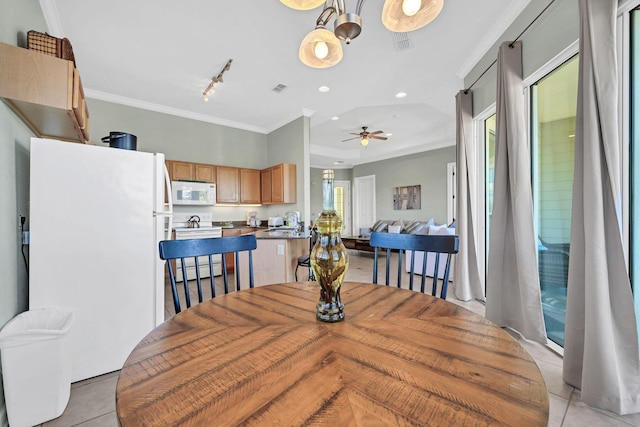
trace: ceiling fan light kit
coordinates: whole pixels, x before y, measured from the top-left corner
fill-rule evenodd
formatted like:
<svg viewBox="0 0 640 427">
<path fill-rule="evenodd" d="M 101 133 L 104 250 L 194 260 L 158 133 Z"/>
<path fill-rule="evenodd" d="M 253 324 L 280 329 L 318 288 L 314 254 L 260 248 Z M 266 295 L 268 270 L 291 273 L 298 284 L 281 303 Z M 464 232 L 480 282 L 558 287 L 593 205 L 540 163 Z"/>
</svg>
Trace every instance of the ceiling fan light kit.
<svg viewBox="0 0 640 427">
<path fill-rule="evenodd" d="M 339 39 L 347 44 L 360 35 L 362 28 L 362 23 L 360 15 L 364 0 L 358 0 L 356 4 L 355 13 L 347 13 L 344 0 L 328 0 L 324 1 L 304 0 L 280 0 L 284 5 L 297 10 L 309 10 L 319 6 L 324 3 L 324 7 L 316 22 L 316 29 L 309 33 L 303 40 L 299 49 L 299 58 L 305 65 L 315 68 L 326 68 L 336 65 L 342 58 L 343 54 Z M 409 32 L 420 28 L 426 25 L 438 16 L 442 9 L 444 0 L 385 0 L 382 16 L 382 21 L 386 28 L 395 32 Z M 327 36 L 319 37 L 317 31 L 321 29 L 329 33 L 331 32 L 325 29 L 329 21 L 335 17 L 333 39 Z M 340 49 L 329 44 L 329 39 L 333 44 L 334 38 Z"/>
<path fill-rule="evenodd" d="M 367 132 L 368 126 L 362 126 L 363 131 L 359 133 L 350 133 L 353 135 L 358 135 L 354 138 L 350 138 L 342 141 L 343 142 L 350 141 L 356 139 L 360 139 L 360 145 L 366 148 L 368 145 L 371 139 L 383 140 L 387 140 L 387 137 L 379 136 L 379 134 L 385 133 L 380 130 L 373 132 Z"/>
</svg>

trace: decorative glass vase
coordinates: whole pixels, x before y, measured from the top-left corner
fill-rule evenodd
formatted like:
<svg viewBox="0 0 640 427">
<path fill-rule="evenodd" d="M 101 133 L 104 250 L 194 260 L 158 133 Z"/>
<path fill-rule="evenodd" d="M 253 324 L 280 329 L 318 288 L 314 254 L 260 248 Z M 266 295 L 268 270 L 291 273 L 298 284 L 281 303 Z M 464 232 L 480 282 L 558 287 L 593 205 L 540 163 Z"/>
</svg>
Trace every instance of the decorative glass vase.
<svg viewBox="0 0 640 427">
<path fill-rule="evenodd" d="M 348 256 L 347 251 L 341 240 L 340 232 L 342 227 L 342 221 L 334 209 L 334 170 L 323 170 L 323 185 L 322 189 L 323 199 L 323 210 L 316 223 L 318 236 L 310 257 L 311 266 L 320 289 L 320 298 L 317 304 L 317 319 L 327 322 L 337 322 L 344 319 L 343 305 L 340 296 L 340 289 L 348 267 Z"/>
</svg>

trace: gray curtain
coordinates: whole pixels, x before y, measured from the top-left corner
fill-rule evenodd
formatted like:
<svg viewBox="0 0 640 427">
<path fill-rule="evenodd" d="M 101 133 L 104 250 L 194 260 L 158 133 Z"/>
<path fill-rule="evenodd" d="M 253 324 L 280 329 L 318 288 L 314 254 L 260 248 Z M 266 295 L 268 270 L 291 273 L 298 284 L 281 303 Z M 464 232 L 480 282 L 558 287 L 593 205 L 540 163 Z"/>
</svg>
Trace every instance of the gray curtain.
<svg viewBox="0 0 640 427">
<path fill-rule="evenodd" d="M 462 90 L 456 96 L 456 120 L 457 166 L 456 193 L 457 197 L 455 218 L 456 222 L 456 232 L 460 240 L 459 249 L 454 266 L 454 293 L 457 298 L 464 301 L 474 299 L 485 300 L 483 288 L 481 283 L 476 250 L 475 231 L 477 226 L 476 203 L 477 193 L 476 189 L 475 156 L 472 131 L 472 93 Z"/>
<path fill-rule="evenodd" d="M 586 404 L 621 414 L 640 412 L 640 367 L 636 321 L 630 284 L 625 263 L 619 220 L 620 196 L 620 160 L 617 111 L 618 107 L 615 32 L 616 0 L 580 0 L 580 31 L 578 104 L 575 139 L 575 160 L 571 234 L 563 375 L 564 381 L 582 390 L 581 397 Z"/>
<path fill-rule="evenodd" d="M 498 69 L 494 190 L 494 201 L 490 231 L 487 283 L 486 317 L 498 325 L 515 329 L 528 339 L 547 344 L 546 335 L 542 311 L 536 253 L 537 247 L 534 229 L 530 166 L 530 152 L 525 123 L 524 100 L 522 81 L 522 47 L 520 42 L 511 43 L 505 42 L 500 46 L 497 63 Z"/>
</svg>

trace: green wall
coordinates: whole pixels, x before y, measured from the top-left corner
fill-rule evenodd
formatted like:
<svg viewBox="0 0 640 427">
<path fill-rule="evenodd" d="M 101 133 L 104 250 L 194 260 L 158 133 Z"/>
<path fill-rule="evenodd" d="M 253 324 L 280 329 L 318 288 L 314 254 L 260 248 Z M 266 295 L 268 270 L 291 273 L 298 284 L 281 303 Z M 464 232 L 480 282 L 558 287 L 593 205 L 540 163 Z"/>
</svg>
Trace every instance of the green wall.
<svg viewBox="0 0 640 427">
<path fill-rule="evenodd" d="M 309 118 L 303 116 L 267 134 L 258 133 L 137 108 L 93 99 L 88 99 L 88 104 L 91 120 L 91 139 L 95 144 L 109 146 L 100 141 L 101 137 L 108 135 L 110 131 L 122 131 L 137 135 L 137 149 L 140 151 L 164 153 L 167 159 L 258 169 L 262 169 L 281 163 L 289 163 L 296 164 L 297 174 L 297 203 L 257 207 L 253 206 L 217 206 L 213 208 L 214 219 L 220 221 L 245 219 L 247 210 L 258 210 L 258 217 L 265 220 L 270 216 L 283 215 L 288 211 L 300 211 L 303 218 L 308 209 L 305 199 L 309 185 L 305 178 L 305 168 L 308 168 Z M 197 212 L 212 210 L 208 208 L 177 207 L 176 211 L 185 210 Z"/>
<path fill-rule="evenodd" d="M 310 196 L 310 205 L 311 219 L 314 223 L 322 211 L 322 173 L 323 169 L 319 168 L 310 168 L 310 188 L 309 192 Z M 353 193 L 353 169 L 334 169 L 334 180 L 351 181 L 351 190 Z M 353 210 L 353 205 L 351 207 Z"/>
<path fill-rule="evenodd" d="M 523 61 L 523 75 L 525 79 L 579 38 L 579 19 L 578 2 L 574 0 L 556 0 L 544 13 L 519 39 L 522 43 Z M 500 44 L 505 41 L 512 41 L 532 22 L 549 3 L 549 0 L 532 0 L 529 4 L 500 37 L 496 43 L 489 49 L 487 54 L 480 60 L 464 79 L 464 85 L 466 89 L 493 63 L 491 67 L 472 88 L 473 96 L 473 114 L 477 115 L 493 104 L 496 99 L 497 68 L 495 62 Z"/>
<path fill-rule="evenodd" d="M 447 218 L 447 163 L 456 162 L 456 148 L 453 146 L 444 148 L 366 164 L 358 165 L 353 168 L 353 178 L 375 174 L 376 188 L 376 215 L 378 219 L 427 220 L 433 217 L 436 223 L 445 223 Z M 393 210 L 393 188 L 401 186 L 411 186 L 414 185 L 421 185 L 421 210 Z"/>
<path fill-rule="evenodd" d="M 21 255 L 20 232 L 18 215 L 28 216 L 29 182 L 29 143 L 32 133 L 4 103 L 0 102 L 0 237 L 0 271 L 2 275 L 0 282 L 0 327 L 17 314 L 28 309 L 28 285 L 25 265 Z M 26 32 L 30 30 L 47 31 L 46 25 L 38 0 L 0 0 L 0 42 L 26 47 Z M 0 426 L 8 426 L 2 385 L 0 381 Z"/>
</svg>

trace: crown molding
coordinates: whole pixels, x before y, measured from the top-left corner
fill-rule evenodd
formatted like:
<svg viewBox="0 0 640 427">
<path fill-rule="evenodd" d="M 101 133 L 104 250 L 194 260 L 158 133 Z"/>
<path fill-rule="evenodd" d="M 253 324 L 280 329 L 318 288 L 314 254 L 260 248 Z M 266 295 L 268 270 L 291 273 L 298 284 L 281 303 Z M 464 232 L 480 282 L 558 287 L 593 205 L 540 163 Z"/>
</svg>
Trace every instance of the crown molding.
<svg viewBox="0 0 640 427">
<path fill-rule="evenodd" d="M 49 34 L 55 37 L 62 38 L 64 37 L 64 33 L 60 19 L 55 0 L 39 0 L 40 6 L 44 16 L 47 26 Z"/>
<path fill-rule="evenodd" d="M 500 16 L 496 23 L 486 34 L 474 48 L 470 50 L 471 54 L 467 58 L 456 74 L 459 78 L 464 79 L 472 70 L 481 59 L 486 55 L 489 50 L 503 34 L 530 2 L 532 0 L 513 0 Z"/>
<path fill-rule="evenodd" d="M 86 97 L 90 98 L 129 106 L 138 108 L 167 114 L 200 121 L 254 132 L 264 134 L 270 133 L 267 129 L 243 123 L 218 118 L 162 105 L 121 96 L 86 88 L 85 87 L 84 92 Z"/>
</svg>

